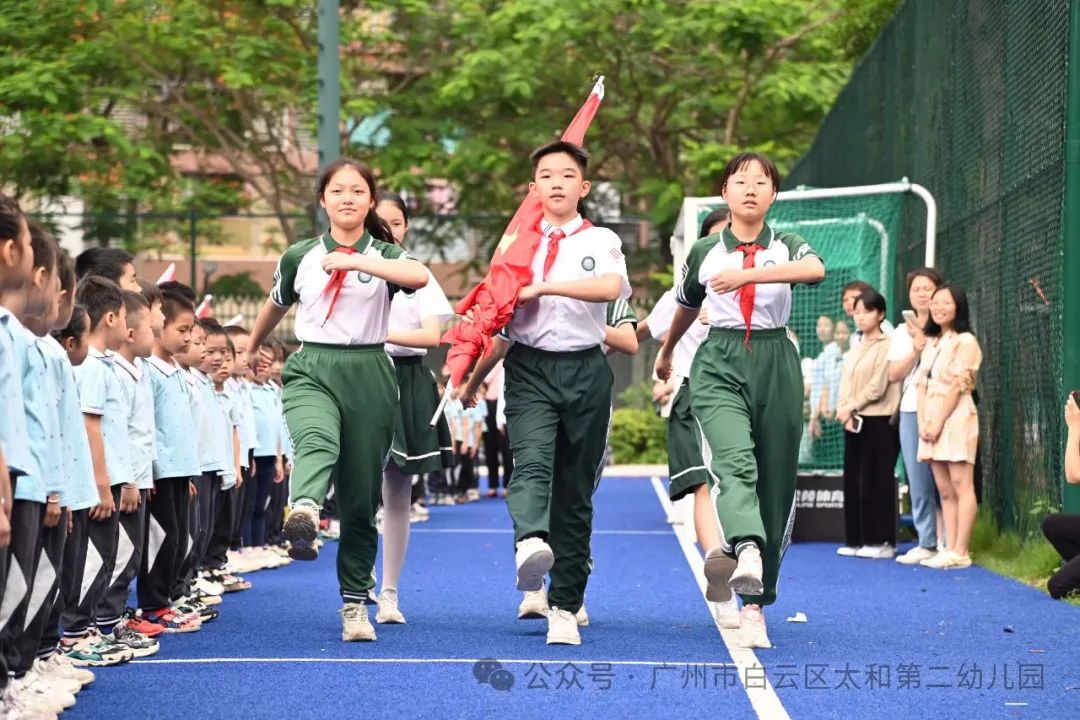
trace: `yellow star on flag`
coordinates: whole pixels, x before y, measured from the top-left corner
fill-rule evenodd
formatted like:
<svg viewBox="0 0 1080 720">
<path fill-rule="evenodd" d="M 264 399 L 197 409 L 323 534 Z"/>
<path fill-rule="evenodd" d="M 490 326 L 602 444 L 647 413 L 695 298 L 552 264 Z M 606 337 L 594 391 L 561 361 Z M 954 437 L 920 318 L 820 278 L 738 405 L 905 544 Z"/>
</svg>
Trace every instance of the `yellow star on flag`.
<svg viewBox="0 0 1080 720">
<path fill-rule="evenodd" d="M 503 236 L 500 241 L 498 248 L 501 253 L 507 252 L 508 250 L 518 238 L 518 233 L 516 227 L 512 232 Z"/>
</svg>

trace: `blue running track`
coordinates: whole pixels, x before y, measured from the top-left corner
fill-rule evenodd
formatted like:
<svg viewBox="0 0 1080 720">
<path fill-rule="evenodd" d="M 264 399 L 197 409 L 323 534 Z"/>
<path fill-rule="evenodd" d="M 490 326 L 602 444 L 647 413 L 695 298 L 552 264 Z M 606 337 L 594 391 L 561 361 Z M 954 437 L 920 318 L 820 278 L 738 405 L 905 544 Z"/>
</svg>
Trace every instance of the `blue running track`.
<svg viewBox="0 0 1080 720">
<path fill-rule="evenodd" d="M 65 718 L 229 718 L 545 718 L 910 718 L 914 719 L 1080 718 L 1080 610 L 982 569 L 946 573 L 885 562 L 836 557 L 832 545 L 795 545 L 786 557 L 778 603 L 767 612 L 773 649 L 756 651 L 749 666 L 735 666 L 650 478 L 605 478 L 597 494 L 593 553 L 596 563 L 586 598 L 592 626 L 583 629 L 581 647 L 547 647 L 545 621 L 518 621 L 510 521 L 501 499 L 432 509 L 430 522 L 414 525 L 400 595 L 407 626 L 377 625 L 377 643 L 341 643 L 333 542 L 325 546 L 318 561 L 252 574 L 253 590 L 225 597 L 220 619 L 194 634 L 164 636 L 158 655 L 122 667 L 97 670 L 98 682 L 83 692 Z M 805 624 L 785 622 L 798 611 L 808 616 Z"/>
</svg>

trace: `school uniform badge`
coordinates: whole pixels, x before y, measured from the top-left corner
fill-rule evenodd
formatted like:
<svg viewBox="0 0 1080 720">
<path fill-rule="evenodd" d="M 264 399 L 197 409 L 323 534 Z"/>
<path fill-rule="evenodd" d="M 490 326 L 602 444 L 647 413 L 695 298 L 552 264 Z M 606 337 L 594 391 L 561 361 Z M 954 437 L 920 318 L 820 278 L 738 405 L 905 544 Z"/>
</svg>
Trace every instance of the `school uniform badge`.
<svg viewBox="0 0 1080 720">
<path fill-rule="evenodd" d="M 372 275 L 362 272 L 358 274 L 358 278 L 361 283 L 368 283 L 372 281 Z"/>
<path fill-rule="evenodd" d="M 581 263 L 582 268 L 587 272 L 593 271 L 595 267 L 595 259 L 591 256 L 586 256 Z"/>
</svg>

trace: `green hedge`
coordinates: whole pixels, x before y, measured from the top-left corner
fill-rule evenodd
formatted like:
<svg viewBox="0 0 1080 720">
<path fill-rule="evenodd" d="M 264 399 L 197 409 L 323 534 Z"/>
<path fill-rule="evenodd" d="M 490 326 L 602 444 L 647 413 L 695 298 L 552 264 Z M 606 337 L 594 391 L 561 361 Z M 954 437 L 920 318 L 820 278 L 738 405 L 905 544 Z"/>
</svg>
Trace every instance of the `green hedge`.
<svg viewBox="0 0 1080 720">
<path fill-rule="evenodd" d="M 667 464 L 666 433 L 666 422 L 653 411 L 639 408 L 620 408 L 613 412 L 610 440 L 614 462 L 620 464 Z"/>
</svg>

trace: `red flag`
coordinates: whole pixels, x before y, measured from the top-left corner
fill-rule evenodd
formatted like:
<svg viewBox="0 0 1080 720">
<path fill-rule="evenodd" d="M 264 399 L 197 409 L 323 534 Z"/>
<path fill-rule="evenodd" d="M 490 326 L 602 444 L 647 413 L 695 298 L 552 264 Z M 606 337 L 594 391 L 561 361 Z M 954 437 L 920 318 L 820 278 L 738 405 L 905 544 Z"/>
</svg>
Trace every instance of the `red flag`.
<svg viewBox="0 0 1080 720">
<path fill-rule="evenodd" d="M 531 265 L 542 238 L 539 227 L 543 214 L 540 200 L 527 194 L 510 222 L 493 256 L 487 275 L 455 308 L 460 316 L 471 310 L 471 315 L 448 331 L 441 340 L 451 344 L 447 357 L 451 384 L 459 386 L 465 374 L 476 360 L 489 352 L 493 336 L 509 322 L 515 308 L 519 291 L 533 281 Z M 586 131 L 595 115 L 604 94 L 602 75 L 594 86 L 590 95 L 563 134 L 561 139 L 581 146 Z"/>
<path fill-rule="evenodd" d="M 198 306 L 195 311 L 195 317 L 199 319 L 212 317 L 212 311 L 211 304 L 213 296 L 212 294 L 206 294 Z"/>
</svg>

